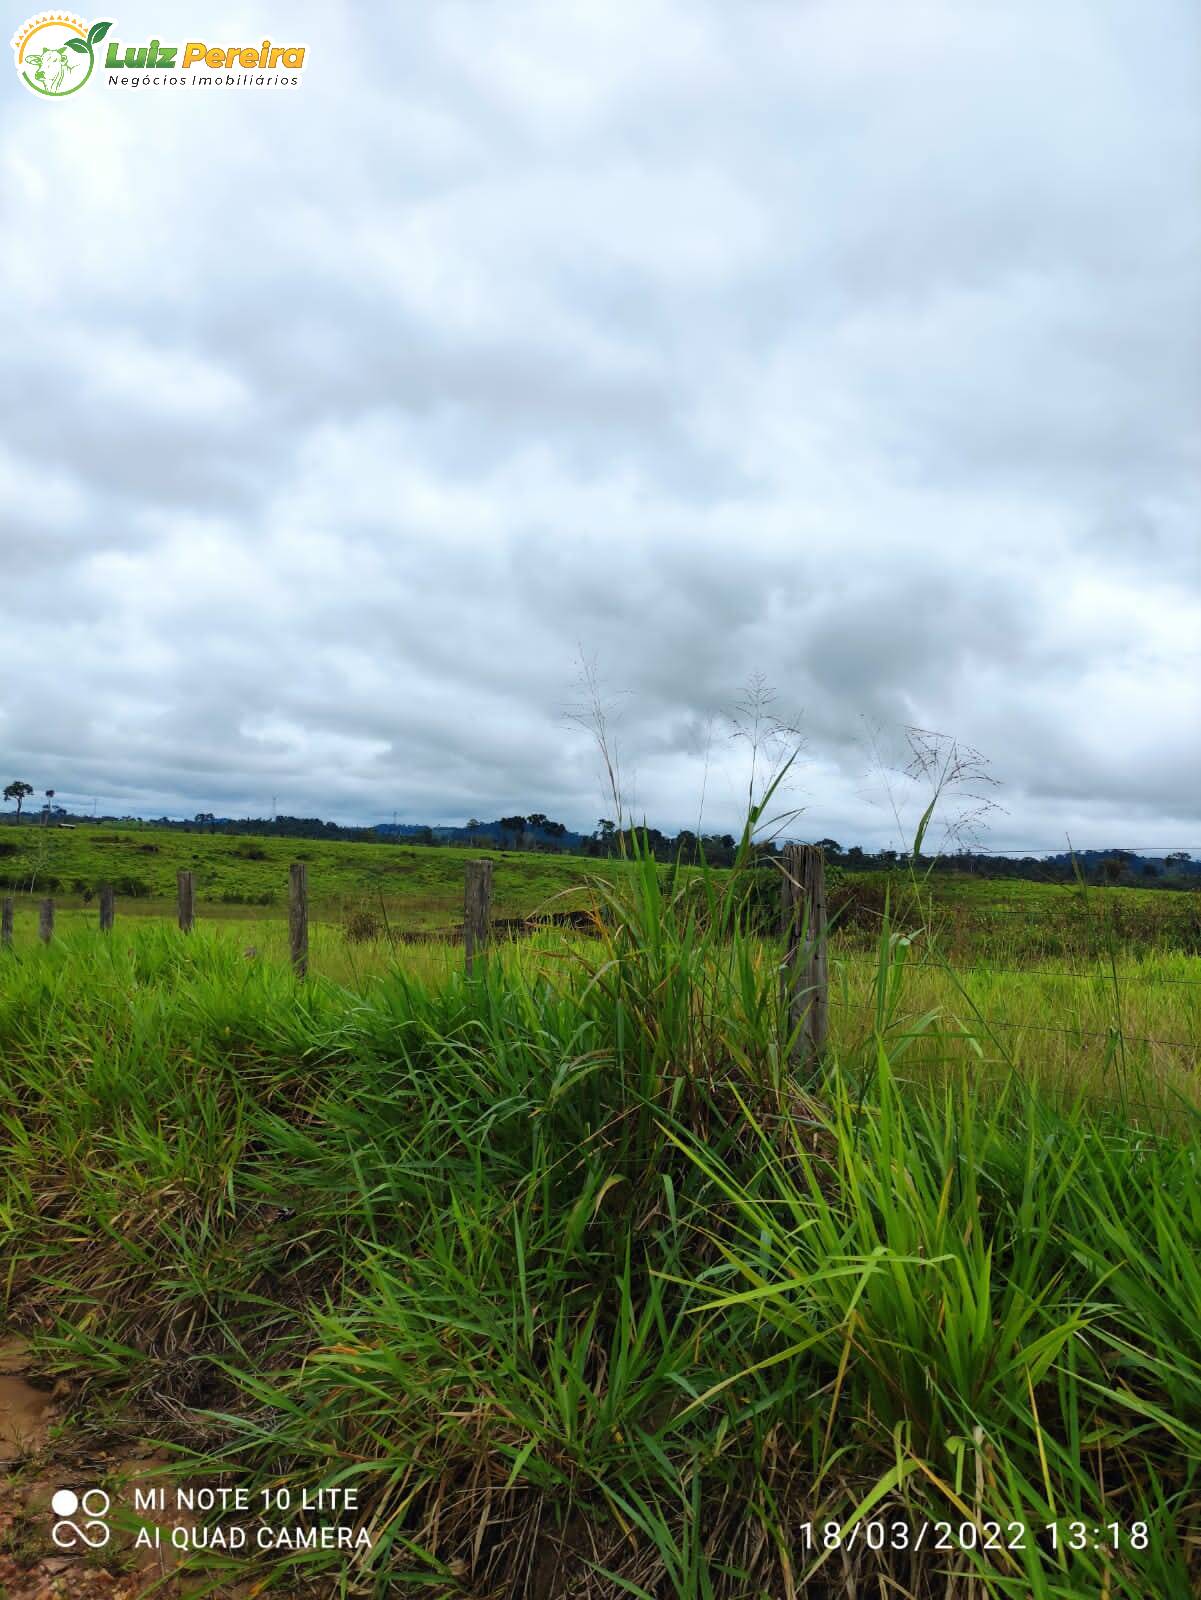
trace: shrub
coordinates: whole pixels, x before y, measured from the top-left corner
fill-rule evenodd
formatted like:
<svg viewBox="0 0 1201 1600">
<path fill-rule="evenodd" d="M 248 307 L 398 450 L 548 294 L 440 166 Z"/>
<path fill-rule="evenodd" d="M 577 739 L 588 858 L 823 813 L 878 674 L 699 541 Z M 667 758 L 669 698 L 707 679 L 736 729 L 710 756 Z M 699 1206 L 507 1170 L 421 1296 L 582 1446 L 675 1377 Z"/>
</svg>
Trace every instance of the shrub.
<svg viewBox="0 0 1201 1600">
<path fill-rule="evenodd" d="M 39 872 L 35 869 L 27 869 L 0 873 L 0 888 L 16 891 L 34 891 L 50 894 L 60 891 L 63 887 L 62 881 L 58 876 Z"/>
<path fill-rule="evenodd" d="M 152 891 L 150 886 L 145 880 L 129 875 L 113 879 L 112 886 L 116 895 L 132 898 L 140 898 L 149 897 Z"/>
<path fill-rule="evenodd" d="M 382 930 L 380 920 L 372 911 L 366 908 L 358 908 L 347 917 L 344 928 L 345 939 L 349 943 L 358 943 L 374 941 L 380 937 Z"/>
</svg>

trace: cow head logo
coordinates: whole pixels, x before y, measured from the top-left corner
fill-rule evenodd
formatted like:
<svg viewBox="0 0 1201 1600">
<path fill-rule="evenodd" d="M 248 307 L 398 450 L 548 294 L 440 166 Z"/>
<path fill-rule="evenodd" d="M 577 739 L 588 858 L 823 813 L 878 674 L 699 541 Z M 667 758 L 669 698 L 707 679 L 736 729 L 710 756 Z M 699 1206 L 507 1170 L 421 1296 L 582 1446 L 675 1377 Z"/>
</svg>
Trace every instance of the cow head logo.
<svg viewBox="0 0 1201 1600">
<path fill-rule="evenodd" d="M 33 93 L 52 98 L 60 98 L 78 91 L 91 77 L 95 63 L 95 47 L 113 25 L 111 21 L 96 22 L 89 27 L 78 17 L 65 13 L 43 13 L 26 21 L 12 40 L 17 72 L 23 82 Z"/>
</svg>

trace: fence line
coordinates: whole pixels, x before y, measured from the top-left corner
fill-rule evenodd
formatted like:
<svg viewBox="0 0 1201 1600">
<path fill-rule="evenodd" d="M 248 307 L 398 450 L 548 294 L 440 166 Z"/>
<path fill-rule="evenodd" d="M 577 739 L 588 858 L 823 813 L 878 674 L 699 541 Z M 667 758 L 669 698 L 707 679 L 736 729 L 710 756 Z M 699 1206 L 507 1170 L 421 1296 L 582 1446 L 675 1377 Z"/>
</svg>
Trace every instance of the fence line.
<svg viewBox="0 0 1201 1600">
<path fill-rule="evenodd" d="M 490 931 L 493 863 L 489 858 L 467 862 L 464 883 L 464 924 L 465 970 L 469 979 L 473 974 L 476 951 L 482 955 L 486 947 Z"/>
<path fill-rule="evenodd" d="M 1117 1027 L 1104 1030 L 1060 1027 L 1035 1023 L 1003 1021 L 985 1018 L 979 1031 L 984 1032 L 994 1028 L 1003 1028 L 1016 1031 L 1035 1031 L 1060 1035 L 1070 1038 L 1090 1037 L 1119 1040 L 1127 1044 L 1145 1044 L 1201 1052 L 1201 1040 L 1183 1041 L 1146 1036 L 1132 1035 Z M 875 1003 L 869 998 L 854 1000 L 835 994 L 831 1002 L 853 1010 L 875 1009 Z M 977 1037 L 976 1031 L 961 1029 L 955 1037 Z"/>
<path fill-rule="evenodd" d="M 829 995 L 828 934 L 824 853 L 819 846 L 789 845 L 783 850 L 781 890 L 781 930 L 786 952 L 780 969 L 784 1003 L 787 1009 L 794 1053 L 803 1063 L 813 1063 L 821 1056 L 827 1040 Z"/>
<path fill-rule="evenodd" d="M 289 871 L 289 934 L 290 956 L 294 971 L 299 978 L 307 977 L 309 940 L 308 927 L 308 898 L 307 867 L 303 862 L 291 863 Z"/>
<path fill-rule="evenodd" d="M 875 1004 L 869 999 L 853 1001 L 843 994 L 830 994 L 823 852 L 817 846 L 789 846 L 784 850 L 781 879 L 781 929 L 786 948 L 781 970 L 784 998 L 799 1053 L 808 1060 L 818 1056 L 825 1045 L 829 1003 L 865 1009 Z M 1201 979 L 1029 967 L 962 967 L 949 962 L 920 960 L 904 962 L 905 970 L 934 970 L 965 978 L 999 974 L 1110 983 L 1144 982 L 1201 988 Z M 465 863 L 463 932 L 467 975 L 472 976 L 475 955 L 484 953 L 491 931 L 493 861 L 484 858 Z M 1040 1032 L 1072 1039 L 1095 1038 L 1188 1051 L 1201 1051 L 1201 1042 L 1127 1034 L 1117 1025 L 1104 1030 L 983 1018 L 979 1033 L 999 1029 Z M 306 864 L 295 862 L 289 868 L 289 941 L 293 969 L 302 979 L 308 970 L 308 885 Z M 190 870 L 179 870 L 177 879 L 179 929 L 189 933 L 195 924 L 194 876 Z M 49 896 L 38 905 L 38 936 L 47 945 L 54 937 L 55 903 Z M 112 931 L 115 913 L 114 892 L 108 884 L 100 888 L 99 920 L 101 932 Z M 12 943 L 14 899 L 9 895 L 0 902 L 0 944 Z M 957 1037 L 975 1037 L 975 1032 L 963 1028 Z"/>
<path fill-rule="evenodd" d="M 177 916 L 179 929 L 183 932 L 191 932 L 194 926 L 195 914 L 195 894 L 194 875 L 191 870 L 182 869 L 177 872 Z"/>
<path fill-rule="evenodd" d="M 1082 1029 L 1068 1029 L 1037 1024 L 990 1020 L 988 1026 L 1020 1031 L 1025 1030 L 1060 1034 L 1066 1037 L 1091 1037 L 1116 1040 L 1126 1044 L 1140 1043 L 1193 1051 L 1201 1051 L 1201 1041 L 1178 1041 L 1146 1036 L 1131 1035 L 1116 1027 L 1106 1030 Z"/>
<path fill-rule="evenodd" d="M 1177 978 L 1161 978 L 1146 974 L 1116 974 L 1102 970 L 1092 973 L 1046 969 L 1033 965 L 1027 968 L 1001 967 L 988 963 L 987 972 L 1030 977 L 1066 978 L 1105 982 L 1143 982 L 1201 987 L 1201 979 Z M 981 976 L 978 968 L 958 966 L 950 962 L 928 961 L 905 962 L 906 970 L 941 970 L 964 976 Z"/>
<path fill-rule="evenodd" d="M 1020 905 L 1004 905 L 992 901 L 979 909 L 1002 913 L 1005 918 L 1030 917 L 1029 907 Z M 1163 909 L 1141 906 L 1139 914 L 1154 920 L 1158 919 L 1169 920 L 1173 914 L 1170 902 Z M 1176 892 L 1190 894 L 1194 891 L 1163 891 L 1149 890 L 1144 892 L 1165 900 Z M 1110 892 L 1110 886 L 1090 885 L 1088 889 L 1090 893 L 1101 894 Z M 1076 897 L 1079 891 L 1074 885 L 1061 885 L 1069 896 Z M 1111 892 L 1118 894 L 1129 893 L 1132 886 L 1119 886 Z M 965 900 L 957 903 L 971 908 L 971 900 Z M 882 917 L 882 912 L 872 911 L 873 916 Z M 1066 910 L 1067 900 L 1059 902 Z M 999 880 L 982 880 L 993 884 Z M 1003 880 L 1008 882 L 1025 880 Z M 1197 886 L 1201 890 L 1201 880 Z"/>
</svg>

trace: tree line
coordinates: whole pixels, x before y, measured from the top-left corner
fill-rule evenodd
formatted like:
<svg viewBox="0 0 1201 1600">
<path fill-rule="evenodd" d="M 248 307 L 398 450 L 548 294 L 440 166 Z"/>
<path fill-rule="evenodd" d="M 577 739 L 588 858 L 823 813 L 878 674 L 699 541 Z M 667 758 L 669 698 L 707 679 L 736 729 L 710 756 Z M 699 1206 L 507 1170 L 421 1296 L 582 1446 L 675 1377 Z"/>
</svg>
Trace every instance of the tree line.
<svg viewBox="0 0 1201 1600">
<path fill-rule="evenodd" d="M 579 832 L 539 811 L 507 815 L 487 823 L 473 817 L 462 827 L 434 827 L 416 824 L 344 825 L 317 817 L 281 816 L 230 819 L 205 810 L 187 819 L 75 816 L 55 802 L 55 789 L 45 789 L 37 820 L 45 825 L 79 822 L 149 826 L 178 831 L 306 839 L 578 854 L 596 859 L 631 855 L 636 833 L 640 847 L 665 864 L 731 866 L 739 844 L 731 833 L 666 832 L 648 824 L 621 827 L 612 819 L 600 818 L 591 833 Z M 918 871 L 1066 883 L 1082 877 L 1093 883 L 1162 888 L 1197 887 L 1201 882 L 1201 862 L 1183 849 L 1152 858 L 1121 848 L 1020 856 L 962 848 L 939 854 L 911 854 L 891 848 L 872 849 L 824 838 L 812 842 L 823 847 L 828 863 L 848 873 L 890 871 L 914 866 Z M 16 779 L 3 788 L 3 801 L 16 807 L 11 820 L 22 821 L 24 808 L 36 791 L 30 783 Z M 756 842 L 753 853 L 762 860 L 778 854 L 782 840 Z"/>
</svg>

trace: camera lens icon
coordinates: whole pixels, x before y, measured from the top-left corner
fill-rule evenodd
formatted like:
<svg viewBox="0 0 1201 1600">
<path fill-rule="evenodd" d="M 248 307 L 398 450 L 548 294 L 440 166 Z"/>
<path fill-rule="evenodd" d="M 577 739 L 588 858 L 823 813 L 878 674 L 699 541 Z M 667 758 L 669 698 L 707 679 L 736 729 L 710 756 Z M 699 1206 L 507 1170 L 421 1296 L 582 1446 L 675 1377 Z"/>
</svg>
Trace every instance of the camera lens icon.
<svg viewBox="0 0 1201 1600">
<path fill-rule="evenodd" d="M 57 1519 L 51 1530 L 52 1540 L 59 1549 L 69 1550 L 83 1546 L 97 1550 L 109 1542 L 110 1530 L 105 1520 L 111 1503 L 109 1495 L 103 1490 L 92 1488 L 79 1495 L 69 1489 L 58 1489 L 51 1498 L 51 1508 Z M 82 1524 L 73 1520 L 77 1514 L 82 1514 Z"/>
</svg>

